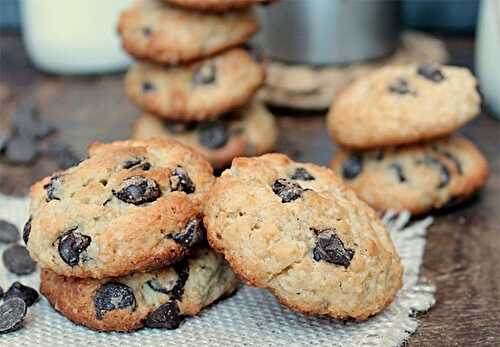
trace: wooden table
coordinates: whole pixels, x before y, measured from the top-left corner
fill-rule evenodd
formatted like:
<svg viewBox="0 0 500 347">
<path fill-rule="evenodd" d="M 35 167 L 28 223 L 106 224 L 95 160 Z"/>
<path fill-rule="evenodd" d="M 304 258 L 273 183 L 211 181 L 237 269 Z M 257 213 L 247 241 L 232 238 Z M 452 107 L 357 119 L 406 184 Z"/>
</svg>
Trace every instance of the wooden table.
<svg viewBox="0 0 500 347">
<path fill-rule="evenodd" d="M 408 346 L 500 346 L 500 127 L 500 123 L 484 114 L 463 128 L 462 132 L 475 142 L 489 160 L 491 167 L 490 179 L 480 198 L 459 210 L 436 217 L 436 221 L 429 234 L 425 257 L 423 276 L 437 284 L 437 304 L 431 311 L 421 316 L 421 326 L 409 342 Z M 88 143 L 94 140 L 108 141 L 130 137 L 130 125 L 140 112 L 128 102 L 123 92 L 122 81 L 123 75 L 84 77 L 63 77 L 44 74 L 30 66 L 18 35 L 10 33 L 0 33 L 0 124 L 4 124 L 6 117 L 20 100 L 30 96 L 35 97 L 39 104 L 42 117 L 55 123 L 61 130 L 58 136 L 82 156 Z M 323 115 L 294 114 L 282 110 L 277 112 L 280 134 L 277 150 L 283 152 L 300 161 L 309 161 L 326 165 L 336 148 L 327 135 Z M 0 192 L 21 195 L 26 193 L 32 181 L 51 173 L 55 168 L 54 160 L 39 160 L 32 166 L 11 166 L 0 162 Z M 446 37 L 446 41 L 452 54 L 452 63 L 471 67 L 473 60 L 473 40 L 469 38 Z"/>
</svg>

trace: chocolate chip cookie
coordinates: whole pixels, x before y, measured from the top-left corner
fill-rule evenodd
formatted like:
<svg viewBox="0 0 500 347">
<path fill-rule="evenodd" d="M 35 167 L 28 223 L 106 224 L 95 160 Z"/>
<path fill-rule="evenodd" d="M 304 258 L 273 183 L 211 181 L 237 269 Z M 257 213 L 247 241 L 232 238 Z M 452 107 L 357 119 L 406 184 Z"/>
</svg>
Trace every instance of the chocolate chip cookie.
<svg viewBox="0 0 500 347">
<path fill-rule="evenodd" d="M 458 136 L 431 141 L 426 143 L 367 151 L 341 150 L 334 158 L 332 162 L 332 168 L 359 196 L 374 208 L 382 210 L 390 209 L 401 210 L 408 210 L 413 214 L 423 213 L 465 200 L 472 195 L 485 184 L 488 174 L 488 165 L 486 160 L 476 147 L 464 137 Z"/>
<path fill-rule="evenodd" d="M 108 144 L 93 144 L 89 150 L 89 157 L 77 166 L 45 178 L 31 187 L 31 217 L 24 228 L 23 237 L 33 258 L 42 267 L 66 276 L 102 278 L 113 276 L 122 276 L 132 272 L 162 267 L 179 260 L 196 244 L 204 238 L 204 227 L 201 219 L 202 205 L 214 179 L 211 166 L 202 156 L 173 140 L 149 140 L 145 141 L 121 141 Z"/>
<path fill-rule="evenodd" d="M 151 114 L 145 114 L 136 121 L 134 126 L 133 137 L 137 139 L 158 138 L 175 139 L 199 152 L 216 168 L 226 167 L 234 157 L 259 155 L 269 151 L 273 148 L 277 137 L 277 129 L 273 115 L 269 112 L 261 102 L 255 101 L 217 120 L 207 120 L 197 123 L 190 123 L 174 122 L 160 119 Z"/>
<path fill-rule="evenodd" d="M 290 308 L 307 314 L 324 315 L 339 318 L 365 319 L 380 311 L 392 301 L 402 284 L 402 267 L 398 254 L 386 229 L 372 209 L 358 198 L 331 170 L 311 164 L 298 163 L 281 154 L 268 154 L 260 157 L 234 159 L 231 168 L 225 171 L 215 184 L 205 207 L 205 221 L 209 243 L 217 250 L 222 252 L 234 270 L 250 284 L 268 289 L 284 304 Z"/>
<path fill-rule="evenodd" d="M 265 77 L 265 72 L 263 66 L 256 62 L 246 50 L 237 48 L 226 52 L 213 58 L 188 65 L 176 66 L 163 66 L 138 63 L 129 70 L 126 76 L 125 86 L 127 94 L 132 101 L 140 107 L 159 116 L 172 120 L 187 121 L 198 121 L 210 118 L 215 118 L 245 104 L 262 84 Z"/>
<path fill-rule="evenodd" d="M 164 0 L 165 2 L 194 10 L 205 11 L 225 11 L 247 7 L 254 5 L 265 4 L 269 4 L 274 0 Z"/>
<path fill-rule="evenodd" d="M 258 23 L 251 9 L 219 13 L 204 13 L 193 11 L 170 5 L 160 0 L 137 0 L 130 8 L 122 12 L 119 21 L 117 30 L 121 36 L 124 49 L 137 58 L 143 60 L 150 60 L 158 63 L 175 64 L 196 60 L 210 56 L 227 49 L 245 43 L 258 29 Z"/>
<path fill-rule="evenodd" d="M 98 331 L 132 331 L 144 327 L 171 329 L 177 328 L 186 316 L 194 316 L 204 308 L 217 300 L 234 292 L 239 284 L 236 276 L 222 256 L 217 254 L 206 246 L 195 250 L 192 255 L 169 267 L 158 271 L 132 274 L 124 277 L 98 279 L 83 279 L 60 276 L 49 270 L 43 270 L 41 276 L 41 291 L 53 307 L 74 322 Z"/>
<path fill-rule="evenodd" d="M 339 144 L 360 149 L 411 143 L 446 135 L 460 127 L 477 115 L 480 110 L 480 97 L 477 91 L 477 82 L 468 69 L 459 67 L 425 64 L 421 65 L 391 66 L 380 69 L 366 76 L 360 77 L 343 91 L 333 103 L 327 118 L 327 123 L 330 133 Z"/>
</svg>

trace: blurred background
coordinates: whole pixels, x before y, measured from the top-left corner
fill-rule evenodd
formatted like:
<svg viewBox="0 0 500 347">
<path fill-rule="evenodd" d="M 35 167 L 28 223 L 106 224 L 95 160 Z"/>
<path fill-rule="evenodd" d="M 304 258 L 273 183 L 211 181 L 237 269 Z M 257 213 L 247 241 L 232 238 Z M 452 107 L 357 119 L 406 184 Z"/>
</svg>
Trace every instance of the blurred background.
<svg viewBox="0 0 500 347">
<path fill-rule="evenodd" d="M 375 68 L 391 63 L 416 63 L 431 61 L 469 67 L 479 77 L 489 116 L 499 117 L 500 113 L 500 70 L 500 0 L 423 1 L 419 0 L 385 1 L 282 0 L 258 9 L 261 31 L 253 40 L 269 58 L 266 84 L 259 95 L 277 116 L 280 134 L 276 150 L 284 152 L 299 160 L 312 160 L 322 164 L 327 164 L 335 148 L 326 135 L 323 116 L 339 90 L 349 82 Z M 0 191 L 16 194 L 25 194 L 31 182 L 51 172 L 56 168 L 69 166 L 85 156 L 86 145 L 94 140 L 107 141 L 129 138 L 133 122 L 141 111 L 126 99 L 123 89 L 123 74 L 132 60 L 122 49 L 115 29 L 120 11 L 131 4 L 132 0 L 114 1 L 88 0 L 0 0 Z M 23 160 L 16 162 L 5 160 L 6 144 L 9 137 L 11 114 L 37 114 L 38 120 L 28 120 L 40 129 L 36 144 L 18 143 L 16 155 Z M 298 143 L 297 138 L 308 138 Z"/>
</svg>

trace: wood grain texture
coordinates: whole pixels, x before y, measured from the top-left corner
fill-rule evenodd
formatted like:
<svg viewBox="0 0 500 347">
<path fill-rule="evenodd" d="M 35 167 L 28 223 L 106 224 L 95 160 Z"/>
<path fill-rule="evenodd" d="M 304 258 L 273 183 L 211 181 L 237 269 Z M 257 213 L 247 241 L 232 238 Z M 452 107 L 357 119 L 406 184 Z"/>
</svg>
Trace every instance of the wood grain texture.
<svg viewBox="0 0 500 347">
<path fill-rule="evenodd" d="M 478 199 L 454 211 L 436 216 L 436 222 L 429 232 L 424 264 L 423 276 L 437 284 L 437 305 L 429 312 L 420 316 L 421 326 L 406 345 L 411 346 L 500 346 L 500 124 L 484 114 L 460 131 L 471 139 L 484 152 L 490 163 L 491 175 L 487 185 Z M 24 53 L 19 35 L 0 33 L 0 125 L 5 124 L 9 114 L 19 101 L 27 97 L 33 97 L 38 101 L 42 117 L 55 123 L 61 130 L 58 136 L 80 155 L 84 155 L 87 144 L 95 140 L 108 141 L 130 137 L 130 125 L 140 113 L 126 98 L 123 90 L 121 74 L 102 77 L 63 77 L 44 74 L 31 67 Z M 327 165 L 336 148 L 329 138 L 324 125 L 324 115 L 313 115 L 295 114 L 288 110 L 274 110 L 277 115 L 280 132 L 277 150 L 290 155 L 293 159 Z M 52 173 L 56 168 L 54 160 L 41 158 L 32 166 L 12 166 L 0 161 L 0 192 L 21 195 L 27 192 L 32 181 Z M 452 63 L 473 67 L 473 39 L 446 38 L 453 58 Z"/>
</svg>

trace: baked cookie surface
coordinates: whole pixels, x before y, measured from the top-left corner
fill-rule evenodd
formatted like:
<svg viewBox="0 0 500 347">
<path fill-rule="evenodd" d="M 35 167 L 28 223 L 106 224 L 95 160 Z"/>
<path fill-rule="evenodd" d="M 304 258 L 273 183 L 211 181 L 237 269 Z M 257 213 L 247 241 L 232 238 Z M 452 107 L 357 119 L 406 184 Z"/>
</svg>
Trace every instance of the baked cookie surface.
<svg viewBox="0 0 500 347">
<path fill-rule="evenodd" d="M 256 101 L 217 120 L 206 120 L 199 123 L 188 123 L 174 122 L 160 119 L 151 114 L 144 114 L 134 123 L 133 137 L 137 139 L 157 138 L 174 139 L 194 149 L 200 153 L 216 168 L 222 168 L 228 165 L 234 157 L 259 155 L 271 150 L 276 142 L 277 130 L 274 117 L 261 102 Z"/>
<path fill-rule="evenodd" d="M 173 329 L 177 328 L 185 316 L 193 316 L 218 299 L 229 295 L 235 291 L 238 285 L 238 281 L 234 273 L 222 257 L 207 247 L 195 249 L 192 255 L 169 267 L 158 271 L 132 274 L 124 277 L 107 278 L 99 280 L 95 279 L 64 277 L 45 269 L 41 275 L 41 291 L 47 298 L 53 307 L 74 322 L 99 331 L 131 331 L 146 327 Z"/>
<path fill-rule="evenodd" d="M 242 8 L 252 6 L 252 5 L 267 4 L 271 3 L 274 0 L 162 0 L 168 3 L 184 7 L 195 10 L 208 11 L 224 11 Z"/>
<path fill-rule="evenodd" d="M 402 266 L 389 234 L 372 209 L 356 197 L 331 170 L 311 164 L 295 163 L 282 154 L 270 154 L 255 158 L 235 158 L 230 169 L 226 170 L 216 182 L 205 207 L 204 220 L 210 245 L 222 253 L 240 276 L 253 285 L 269 289 L 281 302 L 290 308 L 307 314 L 326 315 L 336 318 L 365 319 L 381 310 L 393 300 L 396 293 L 402 284 Z"/>
<path fill-rule="evenodd" d="M 31 189 L 31 217 L 24 230 L 24 238 L 31 256 L 43 267 L 66 276 L 102 278 L 112 276 L 121 276 L 132 272 L 158 268 L 180 260 L 195 243 L 204 238 L 204 230 L 201 218 L 202 206 L 207 193 L 214 181 L 210 164 L 197 153 L 173 140 L 150 140 L 146 141 L 120 141 L 109 144 L 93 144 L 89 150 L 89 157 L 77 166 L 45 178 L 33 185 Z"/>
<path fill-rule="evenodd" d="M 198 121 L 209 118 L 214 118 L 246 104 L 263 82 L 265 77 L 264 67 L 253 59 L 246 50 L 237 48 L 226 52 L 213 58 L 187 65 L 179 66 L 163 66 L 139 63 L 130 68 L 126 76 L 125 85 L 127 94 L 134 103 L 145 110 L 170 120 L 189 121 Z"/>
<path fill-rule="evenodd" d="M 463 201 L 472 195 L 485 184 L 488 174 L 488 165 L 486 160 L 476 147 L 468 140 L 463 137 L 457 135 L 451 137 L 420 144 L 367 151 L 350 151 L 346 149 L 340 151 L 334 158 L 331 165 L 333 170 L 357 193 L 359 197 L 375 208 L 381 210 L 393 209 L 398 210 L 408 210 L 413 214 L 423 213 Z"/>
<path fill-rule="evenodd" d="M 187 10 L 177 6 L 172 6 L 161 0 L 137 0 L 130 8 L 123 11 L 120 17 L 117 30 L 121 36 L 124 49 L 137 58 L 167 64 L 177 64 L 200 59 L 213 55 L 231 47 L 237 46 L 245 42 L 257 31 L 259 26 L 251 9 L 247 9 L 222 13 L 204 13 Z"/>
<path fill-rule="evenodd" d="M 424 64 L 422 65 L 391 66 L 380 69 L 360 78 L 347 87 L 336 99 L 331 108 L 327 117 L 327 124 L 330 133 L 338 144 L 353 148 L 369 148 L 417 142 L 449 134 L 480 113 L 480 97 L 477 91 L 477 81 L 467 68 Z"/>
</svg>

